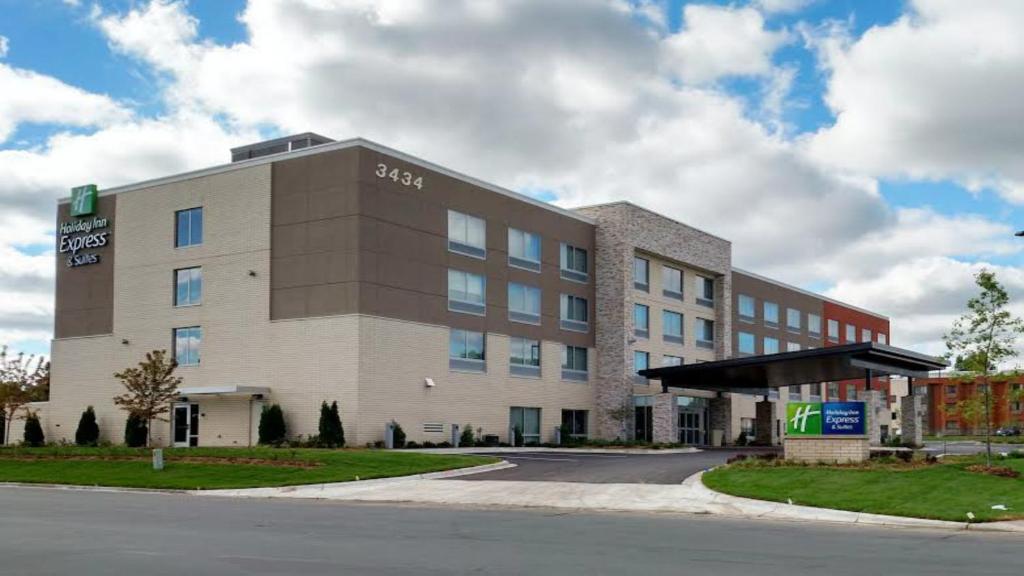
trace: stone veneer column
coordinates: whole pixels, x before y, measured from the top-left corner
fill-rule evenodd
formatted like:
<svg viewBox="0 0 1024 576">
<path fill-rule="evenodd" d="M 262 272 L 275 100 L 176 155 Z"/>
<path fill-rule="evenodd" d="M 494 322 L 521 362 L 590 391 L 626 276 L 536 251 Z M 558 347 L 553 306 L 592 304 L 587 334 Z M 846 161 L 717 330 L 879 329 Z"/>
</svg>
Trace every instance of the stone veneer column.
<svg viewBox="0 0 1024 576">
<path fill-rule="evenodd" d="M 712 436 L 708 441 L 710 445 L 715 430 L 720 430 L 723 434 L 723 444 L 733 444 L 735 441 L 732 431 L 732 399 L 728 396 L 721 395 L 718 397 L 710 399 L 708 411 Z"/>
<path fill-rule="evenodd" d="M 769 400 L 762 400 L 755 403 L 755 414 L 756 418 L 755 429 L 756 444 L 761 445 L 775 446 L 777 440 L 775 426 L 775 410 L 774 403 Z"/>
<path fill-rule="evenodd" d="M 903 443 L 915 446 L 919 446 L 923 445 L 923 402 L 920 396 L 914 394 L 910 394 L 901 398 L 901 435 Z"/>
<path fill-rule="evenodd" d="M 659 393 L 654 396 L 654 403 L 652 411 L 653 429 L 652 438 L 655 443 L 675 443 L 679 441 L 678 417 L 678 407 L 675 393 Z"/>
<path fill-rule="evenodd" d="M 881 425 L 878 415 L 881 408 L 881 392 L 876 390 L 859 390 L 857 395 L 859 400 L 866 402 L 867 419 L 866 430 L 870 445 L 876 446 L 881 443 Z"/>
</svg>

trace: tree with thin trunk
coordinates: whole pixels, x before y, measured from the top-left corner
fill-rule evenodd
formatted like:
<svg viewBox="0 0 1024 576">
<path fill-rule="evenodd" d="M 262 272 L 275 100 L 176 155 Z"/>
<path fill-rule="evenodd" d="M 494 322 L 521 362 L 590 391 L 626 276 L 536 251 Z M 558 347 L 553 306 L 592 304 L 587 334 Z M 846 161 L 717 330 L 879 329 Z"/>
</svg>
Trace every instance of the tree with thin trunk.
<svg viewBox="0 0 1024 576">
<path fill-rule="evenodd" d="M 1015 346 L 1024 329 L 1024 320 L 1011 314 L 1008 309 L 1009 296 L 992 271 L 982 269 L 975 276 L 975 282 L 981 292 L 967 301 L 967 310 L 954 324 L 950 332 L 943 337 L 949 352 L 948 359 L 956 359 L 961 370 L 960 375 L 970 381 L 979 382 L 983 396 L 983 413 L 980 419 L 984 425 L 986 441 L 986 466 L 991 466 L 991 440 L 993 421 L 991 377 L 997 366 L 1016 355 Z"/>
<path fill-rule="evenodd" d="M 155 350 L 146 354 L 146 358 L 136 366 L 114 374 L 126 388 L 126 393 L 113 398 L 115 405 L 147 423 L 147 447 L 152 443 L 152 420 L 169 421 L 162 416 L 169 411 L 170 404 L 177 396 L 177 390 L 183 379 L 173 375 L 178 363 L 167 355 L 166 350 Z"/>
<path fill-rule="evenodd" d="M 40 358 L 36 360 L 35 356 L 22 353 L 14 354 L 9 353 L 7 346 L 0 346 L 0 411 L 4 416 L 3 420 L 6 427 L 5 439 L 9 440 L 11 427 L 20 410 L 36 399 L 34 395 L 34 390 L 40 383 L 45 382 L 48 389 L 49 363 Z"/>
</svg>

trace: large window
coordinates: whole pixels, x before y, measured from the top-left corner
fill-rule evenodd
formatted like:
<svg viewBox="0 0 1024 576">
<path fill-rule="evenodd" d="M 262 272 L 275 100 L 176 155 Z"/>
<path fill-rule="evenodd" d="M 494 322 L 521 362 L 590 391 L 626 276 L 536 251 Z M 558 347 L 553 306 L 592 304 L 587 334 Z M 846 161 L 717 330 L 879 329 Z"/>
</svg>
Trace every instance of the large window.
<svg viewBox="0 0 1024 576">
<path fill-rule="evenodd" d="M 201 245 L 203 242 L 203 207 L 199 207 L 190 209 L 177 211 L 175 214 L 176 223 L 175 238 L 175 247 L 182 247 Z"/>
<path fill-rule="evenodd" d="M 638 257 L 634 257 L 634 288 L 644 291 L 649 291 L 649 272 L 650 264 L 648 260 Z"/>
<path fill-rule="evenodd" d="M 832 342 L 839 342 L 839 322 L 836 320 L 830 319 L 827 320 L 828 340 Z"/>
<path fill-rule="evenodd" d="M 663 355 L 662 360 L 662 366 L 665 367 L 675 366 L 679 366 L 683 365 L 684 360 L 682 357 L 670 355 Z"/>
<path fill-rule="evenodd" d="M 662 291 L 664 296 L 679 300 L 683 300 L 683 271 L 668 266 L 662 266 Z"/>
<path fill-rule="evenodd" d="M 541 239 L 539 235 L 509 227 L 508 236 L 509 264 L 513 266 L 539 272 L 541 268 Z"/>
<path fill-rule="evenodd" d="M 541 345 L 539 341 L 527 338 L 513 337 L 510 340 L 510 374 L 518 376 L 540 377 L 541 373 Z"/>
<path fill-rule="evenodd" d="M 712 307 L 714 306 L 714 279 L 698 276 L 696 279 L 696 303 L 702 305 Z"/>
<path fill-rule="evenodd" d="M 588 434 L 588 411 L 584 410 L 572 410 L 562 409 L 562 426 L 563 432 L 568 432 L 570 438 L 575 439 L 586 439 Z"/>
<path fill-rule="evenodd" d="M 779 352 L 779 340 L 775 338 L 769 337 L 764 337 L 763 342 L 763 353 L 767 355 L 768 354 L 774 354 Z"/>
<path fill-rule="evenodd" d="M 755 348 L 755 338 L 754 334 L 745 332 L 738 332 L 738 349 L 739 353 L 752 355 L 756 353 Z"/>
<path fill-rule="evenodd" d="M 811 337 L 819 337 L 821 333 L 821 319 L 820 315 L 808 313 L 807 317 L 808 331 Z"/>
<path fill-rule="evenodd" d="M 485 340 L 484 333 L 458 329 L 450 329 L 449 367 L 456 370 L 484 372 L 486 368 Z"/>
<path fill-rule="evenodd" d="M 738 297 L 738 313 L 740 321 L 753 322 L 755 317 L 755 301 L 753 297 L 748 295 L 740 294 Z"/>
<path fill-rule="evenodd" d="M 795 399 L 798 400 L 803 398 L 802 386 L 801 385 L 788 386 L 788 393 L 791 400 Z"/>
<path fill-rule="evenodd" d="M 846 398 L 847 401 L 852 401 L 857 399 L 856 389 L 856 385 L 848 382 L 845 386 Z"/>
<path fill-rule="evenodd" d="M 702 348 L 713 349 L 714 345 L 714 321 L 702 318 L 697 318 L 695 323 L 696 331 L 696 346 Z"/>
<path fill-rule="evenodd" d="M 567 345 L 563 347 L 562 362 L 562 379 L 584 381 L 588 380 L 588 349 L 584 347 L 571 346 Z"/>
<path fill-rule="evenodd" d="M 878 343 L 885 344 L 887 344 L 887 335 L 884 333 L 879 332 L 876 335 Z"/>
<path fill-rule="evenodd" d="M 186 306 L 197 305 L 201 303 L 202 295 L 202 272 L 200 267 L 195 267 L 191 268 L 181 269 L 175 271 L 175 283 L 174 306 Z"/>
<path fill-rule="evenodd" d="M 847 343 L 851 343 L 856 342 L 856 326 L 849 324 L 845 324 L 845 339 Z"/>
<path fill-rule="evenodd" d="M 683 343 L 683 318 L 682 314 L 668 310 L 664 310 L 662 314 L 663 336 L 663 341 L 681 344 Z"/>
<path fill-rule="evenodd" d="M 636 336 L 644 338 L 649 338 L 649 307 L 641 304 L 634 304 L 634 332 Z"/>
<path fill-rule="evenodd" d="M 588 257 L 585 249 L 564 243 L 561 245 L 560 264 L 560 272 L 563 279 L 584 283 L 588 281 Z"/>
<path fill-rule="evenodd" d="M 802 348 L 800 344 L 796 342 L 787 342 L 786 345 L 786 351 L 789 352 L 798 351 Z"/>
<path fill-rule="evenodd" d="M 588 331 L 588 303 L 586 299 L 578 296 L 562 294 L 560 305 L 560 328 L 567 330 L 583 332 Z"/>
<path fill-rule="evenodd" d="M 872 331 L 864 327 L 861 331 L 861 342 L 871 342 L 872 338 Z"/>
<path fill-rule="evenodd" d="M 538 444 L 540 440 L 541 412 L 541 408 L 519 407 L 510 407 L 510 424 L 521 435 L 524 444 Z"/>
<path fill-rule="evenodd" d="M 455 211 L 448 210 L 448 247 L 450 251 L 482 259 L 486 258 L 486 221 L 480 218 Z"/>
<path fill-rule="evenodd" d="M 839 400 L 840 396 L 840 388 L 838 382 L 827 382 L 826 385 L 827 401 L 835 401 Z"/>
<path fill-rule="evenodd" d="M 515 283 L 508 283 L 508 297 L 509 319 L 513 321 L 534 324 L 541 324 L 541 289 L 538 287 Z"/>
<path fill-rule="evenodd" d="M 484 276 L 463 271 L 448 269 L 448 308 L 452 311 L 482 315 L 486 314 L 485 289 L 485 280 Z"/>
<path fill-rule="evenodd" d="M 197 326 L 192 327 L 176 328 L 173 331 L 173 355 L 178 364 L 182 366 L 187 366 L 198 365 L 200 360 L 201 328 Z"/>
<path fill-rule="evenodd" d="M 763 305 L 763 310 L 764 316 L 763 321 L 765 326 L 773 328 L 777 328 L 779 324 L 779 308 L 777 303 L 765 301 Z"/>
<path fill-rule="evenodd" d="M 787 330 L 794 332 L 800 332 L 801 328 L 801 314 L 800 310 L 792 308 L 787 308 Z"/>
<path fill-rule="evenodd" d="M 634 351 L 634 371 L 638 374 L 641 370 L 645 370 L 649 368 L 649 353 L 644 351 Z"/>
</svg>

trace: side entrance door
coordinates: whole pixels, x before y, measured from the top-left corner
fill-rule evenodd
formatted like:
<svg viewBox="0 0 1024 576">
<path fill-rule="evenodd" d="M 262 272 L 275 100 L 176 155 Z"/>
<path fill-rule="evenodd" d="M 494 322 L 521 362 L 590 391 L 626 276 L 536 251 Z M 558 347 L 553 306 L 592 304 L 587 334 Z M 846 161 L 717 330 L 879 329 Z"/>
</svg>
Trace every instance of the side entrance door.
<svg viewBox="0 0 1024 576">
<path fill-rule="evenodd" d="M 693 446 L 705 445 L 704 430 L 704 417 L 703 410 L 679 409 L 679 433 L 680 443 Z"/>
<path fill-rule="evenodd" d="M 198 446 L 199 423 L 199 408 L 198 404 L 175 404 L 173 408 L 173 443 L 174 447 L 194 447 Z"/>
</svg>

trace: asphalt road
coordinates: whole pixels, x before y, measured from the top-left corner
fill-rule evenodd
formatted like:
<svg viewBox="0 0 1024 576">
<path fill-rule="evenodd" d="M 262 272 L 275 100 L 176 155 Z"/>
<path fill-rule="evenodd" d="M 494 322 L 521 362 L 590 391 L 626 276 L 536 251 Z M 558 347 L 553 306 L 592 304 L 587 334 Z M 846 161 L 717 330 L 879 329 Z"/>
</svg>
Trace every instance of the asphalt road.
<svg viewBox="0 0 1024 576">
<path fill-rule="evenodd" d="M 642 455 L 634 454 L 590 454 L 575 452 L 554 453 L 550 452 L 496 453 L 495 455 L 516 464 L 515 468 L 461 477 L 460 480 L 558 481 L 567 482 L 614 483 L 678 484 L 694 473 L 724 463 L 729 457 L 739 453 L 752 453 L 752 450 L 706 450 L 699 453 Z"/>
<path fill-rule="evenodd" d="M 928 441 L 925 444 L 926 450 L 934 454 L 940 454 L 945 453 L 949 454 L 964 455 L 977 454 L 984 453 L 986 448 L 984 442 L 963 441 L 954 442 Z M 994 441 L 992 447 L 993 453 L 995 454 L 1020 450 L 1024 451 L 1024 445 L 1020 444 L 999 444 Z"/>
<path fill-rule="evenodd" d="M 680 515 L 582 514 L 532 510 L 433 509 L 404 506 L 353 505 L 313 501 L 241 500 L 162 494 L 114 493 L 0 487 L 0 573 L 24 575 L 53 574 L 133 574 L 158 575 L 249 574 L 437 575 L 444 574 L 696 574 L 758 576 L 912 574 L 1020 574 L 1022 537 L 964 532 L 913 531 L 827 525 L 734 520 Z"/>
</svg>

